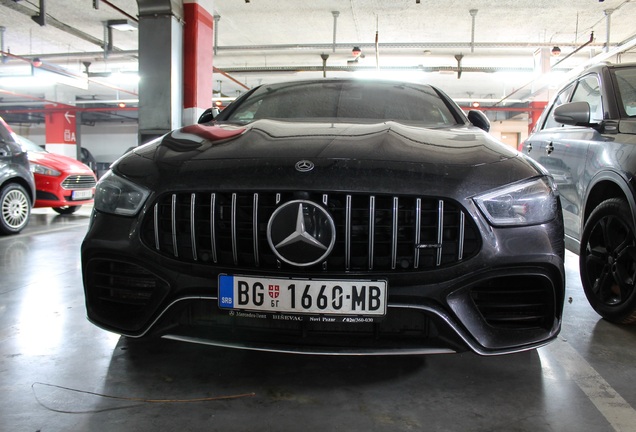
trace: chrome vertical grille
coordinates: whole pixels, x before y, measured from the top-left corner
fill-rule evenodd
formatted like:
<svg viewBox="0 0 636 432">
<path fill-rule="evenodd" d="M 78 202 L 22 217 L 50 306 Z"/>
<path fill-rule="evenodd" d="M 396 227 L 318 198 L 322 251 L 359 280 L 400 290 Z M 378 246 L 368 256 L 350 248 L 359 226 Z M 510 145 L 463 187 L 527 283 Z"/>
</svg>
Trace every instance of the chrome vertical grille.
<svg viewBox="0 0 636 432">
<path fill-rule="evenodd" d="M 212 261 L 216 264 L 218 261 L 217 255 L 216 238 L 216 231 L 215 227 L 216 215 L 216 194 L 212 192 L 210 200 L 210 217 L 209 221 L 210 235 L 210 241 Z M 155 208 L 159 208 L 159 204 L 155 204 Z"/>
<path fill-rule="evenodd" d="M 297 199 L 310 200 L 325 207 L 333 219 L 336 227 L 336 243 L 332 252 L 325 261 L 316 265 L 314 270 L 324 272 L 360 271 L 364 272 L 417 271 L 439 268 L 469 259 L 477 253 L 480 243 L 477 229 L 460 205 L 452 201 L 426 197 L 302 192 L 217 192 L 206 192 L 165 194 L 158 199 L 142 225 L 142 239 L 150 247 L 164 255 L 181 261 L 235 268 L 293 268 L 288 264 L 279 262 L 271 250 L 267 240 L 267 226 L 270 216 L 280 204 Z"/>
</svg>

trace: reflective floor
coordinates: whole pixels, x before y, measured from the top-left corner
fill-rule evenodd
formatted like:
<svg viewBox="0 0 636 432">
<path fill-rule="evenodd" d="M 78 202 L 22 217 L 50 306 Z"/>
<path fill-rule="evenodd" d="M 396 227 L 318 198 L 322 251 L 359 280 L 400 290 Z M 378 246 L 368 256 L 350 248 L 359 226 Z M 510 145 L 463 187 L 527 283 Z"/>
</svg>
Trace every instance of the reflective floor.
<svg viewBox="0 0 636 432">
<path fill-rule="evenodd" d="M 90 208 L 83 208 L 76 215 L 60 216 L 48 209 L 34 211 L 33 219 L 21 235 L 0 238 L 0 431 L 299 431 L 636 431 L 636 326 L 620 327 L 601 320 L 587 304 L 578 279 L 576 255 L 568 254 L 568 289 L 563 329 L 558 340 L 538 350 L 500 357 L 480 357 L 470 353 L 416 357 L 313 357 L 230 350 L 165 341 L 158 344 L 131 344 L 86 322 L 79 262 L 79 247 L 87 227 Z"/>
</svg>

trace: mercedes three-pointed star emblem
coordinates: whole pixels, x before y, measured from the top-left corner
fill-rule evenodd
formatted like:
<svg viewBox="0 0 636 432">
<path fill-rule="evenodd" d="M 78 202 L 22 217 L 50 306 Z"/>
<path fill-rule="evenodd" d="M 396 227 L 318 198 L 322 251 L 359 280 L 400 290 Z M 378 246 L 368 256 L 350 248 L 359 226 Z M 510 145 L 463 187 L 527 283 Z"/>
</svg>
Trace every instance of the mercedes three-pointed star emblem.
<svg viewBox="0 0 636 432">
<path fill-rule="evenodd" d="M 272 215 L 268 224 L 267 233 L 269 245 L 278 258 L 287 263 L 297 266 L 309 266 L 321 262 L 329 255 L 335 243 L 335 225 L 329 213 L 322 207 L 306 200 L 296 200 L 281 205 Z"/>
<path fill-rule="evenodd" d="M 314 163 L 308 160 L 299 160 L 295 165 L 296 170 L 300 172 L 308 172 L 313 170 L 315 166 Z"/>
</svg>

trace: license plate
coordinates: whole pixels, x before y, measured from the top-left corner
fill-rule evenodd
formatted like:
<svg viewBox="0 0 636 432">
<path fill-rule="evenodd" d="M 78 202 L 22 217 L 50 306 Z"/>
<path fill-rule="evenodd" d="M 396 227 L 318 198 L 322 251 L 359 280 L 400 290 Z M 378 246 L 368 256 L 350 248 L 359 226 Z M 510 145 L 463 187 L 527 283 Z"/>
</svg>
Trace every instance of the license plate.
<svg viewBox="0 0 636 432">
<path fill-rule="evenodd" d="M 89 189 L 85 190 L 73 190 L 71 196 L 72 200 L 77 200 L 90 199 L 94 196 L 93 195 L 92 189 Z"/>
<path fill-rule="evenodd" d="M 232 275 L 219 275 L 219 307 L 223 309 L 236 310 L 246 310 L 279 313 L 292 313 L 318 315 L 381 316 L 386 315 L 386 304 L 387 282 L 382 280 L 331 280 L 252 277 Z"/>
</svg>

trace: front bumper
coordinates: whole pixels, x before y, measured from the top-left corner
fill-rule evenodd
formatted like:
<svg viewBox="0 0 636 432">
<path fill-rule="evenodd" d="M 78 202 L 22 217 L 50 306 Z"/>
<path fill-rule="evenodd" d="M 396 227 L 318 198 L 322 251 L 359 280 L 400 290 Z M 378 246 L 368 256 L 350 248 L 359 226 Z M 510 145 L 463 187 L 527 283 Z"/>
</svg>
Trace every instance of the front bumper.
<svg viewBox="0 0 636 432">
<path fill-rule="evenodd" d="M 75 190 L 67 190 L 60 187 L 55 187 L 55 185 L 50 185 L 46 187 L 36 190 L 36 199 L 34 207 L 38 208 L 45 207 L 53 207 L 78 206 L 93 203 L 93 200 L 95 192 L 94 188 L 91 189 L 91 194 L 90 198 L 76 199 L 72 198 L 75 191 L 81 191 L 82 193 L 86 190 L 79 189 Z"/>
<path fill-rule="evenodd" d="M 184 262 L 162 255 L 140 241 L 141 222 L 134 218 L 119 217 L 95 212 L 89 232 L 82 246 L 82 262 L 88 319 L 98 326 L 131 337 L 162 336 L 166 338 L 222 346 L 272 351 L 320 354 L 416 354 L 463 351 L 467 349 L 482 355 L 502 354 L 535 348 L 555 338 L 560 329 L 564 291 L 563 244 L 551 245 L 547 239 L 558 238 L 561 224 L 481 232 L 484 240 L 478 255 L 466 261 L 437 270 L 409 272 L 385 272 L 381 275 L 388 280 L 388 310 L 385 319 L 371 323 L 333 323 L 283 318 L 271 319 L 248 313 L 228 313 L 217 306 L 219 273 L 237 273 L 237 269 Z M 325 274 L 308 271 L 252 270 L 248 272 L 254 275 L 325 278 Z M 358 272 L 329 273 L 329 278 L 368 278 L 370 274 Z M 527 242 L 528 238 L 539 238 L 545 241 Z"/>
<path fill-rule="evenodd" d="M 41 175 L 36 176 L 36 198 L 34 207 L 38 208 L 47 207 L 55 207 L 78 206 L 92 203 L 95 195 L 95 177 L 87 175 L 74 174 L 72 175 L 67 175 L 62 181 L 61 177 L 52 177 Z"/>
</svg>

